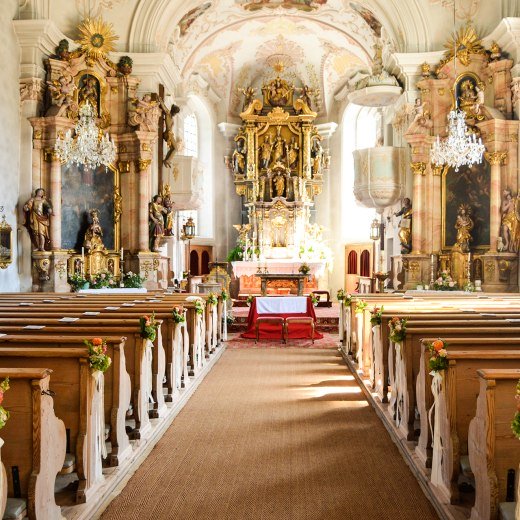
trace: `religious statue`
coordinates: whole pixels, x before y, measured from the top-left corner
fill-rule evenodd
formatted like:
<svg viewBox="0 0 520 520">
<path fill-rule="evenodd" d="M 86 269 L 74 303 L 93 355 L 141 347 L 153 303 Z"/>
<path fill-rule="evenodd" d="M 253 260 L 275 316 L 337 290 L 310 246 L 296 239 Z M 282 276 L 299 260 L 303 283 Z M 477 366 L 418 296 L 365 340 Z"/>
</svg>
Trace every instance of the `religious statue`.
<svg viewBox="0 0 520 520">
<path fill-rule="evenodd" d="M 300 147 L 298 145 L 297 139 L 293 136 L 290 144 L 286 145 L 287 155 L 287 166 L 292 169 L 296 167 L 298 162 L 299 152 Z"/>
<path fill-rule="evenodd" d="M 99 218 L 99 209 L 92 209 L 89 213 L 92 222 L 88 227 L 85 233 L 83 245 L 88 252 L 99 251 L 105 250 L 105 247 L 103 243 L 103 233 Z"/>
<path fill-rule="evenodd" d="M 263 142 L 260 146 L 259 153 L 260 161 L 260 168 L 268 168 L 270 163 L 271 156 L 273 145 L 270 134 L 266 134 L 264 137 Z"/>
<path fill-rule="evenodd" d="M 469 252 L 469 244 L 472 240 L 471 232 L 474 226 L 474 223 L 470 216 L 471 210 L 469 206 L 463 204 L 458 207 L 458 215 L 455 224 L 455 228 L 457 232 L 456 242 L 454 247 L 464 253 Z"/>
<path fill-rule="evenodd" d="M 157 128 L 160 111 L 156 101 L 153 100 L 151 93 L 146 93 L 141 100 L 137 98 L 130 101 L 130 108 L 128 116 L 128 125 L 135 127 L 139 127 L 139 130 L 149 132 L 154 132 Z"/>
<path fill-rule="evenodd" d="M 311 154 L 312 160 L 312 170 L 313 176 L 320 175 L 322 166 L 323 150 L 319 139 L 315 139 L 313 145 Z"/>
<path fill-rule="evenodd" d="M 163 206 L 163 198 L 159 195 L 155 195 L 152 200 L 149 206 L 149 218 L 150 240 L 150 250 L 154 252 L 159 252 L 159 244 L 161 239 L 164 235 L 165 230 L 164 227 L 164 217 L 167 213 L 167 209 Z"/>
<path fill-rule="evenodd" d="M 163 99 L 159 98 L 159 103 L 163 116 L 164 121 L 163 134 L 163 138 L 166 142 L 168 149 L 166 156 L 163 160 L 163 165 L 167 168 L 171 168 L 172 165 L 170 160 L 175 151 L 179 148 L 179 144 L 173 132 L 174 122 L 174 116 L 180 112 L 180 108 L 173 103 L 170 109 L 168 109 L 165 104 Z"/>
<path fill-rule="evenodd" d="M 400 240 L 401 248 L 401 253 L 406 254 L 410 253 L 412 248 L 411 239 L 412 211 L 412 207 L 411 202 L 409 198 L 405 198 L 403 201 L 403 206 L 399 212 L 394 213 L 394 216 L 400 216 L 401 218 L 398 235 Z"/>
<path fill-rule="evenodd" d="M 252 102 L 256 93 L 256 88 L 249 86 L 251 87 L 244 88 L 240 88 L 239 87 L 238 92 L 243 94 L 244 96 L 243 110 L 246 110 Z"/>
<path fill-rule="evenodd" d="M 383 65 L 383 59 L 382 55 L 383 51 L 383 44 L 381 40 L 377 40 L 373 47 L 375 52 L 373 60 L 372 71 L 373 76 L 379 76 L 383 71 L 384 66 Z"/>
<path fill-rule="evenodd" d="M 284 196 L 285 186 L 285 179 L 283 175 L 280 174 L 275 177 L 273 181 L 275 189 L 275 196 L 278 197 L 282 197 Z"/>
<path fill-rule="evenodd" d="M 67 39 L 63 39 L 59 41 L 58 45 L 55 49 L 56 54 L 53 58 L 65 61 L 70 60 L 69 42 Z"/>
<path fill-rule="evenodd" d="M 500 47 L 495 40 L 493 42 L 490 48 L 490 61 L 497 61 L 501 59 L 502 57 L 502 51 Z"/>
<path fill-rule="evenodd" d="M 232 158 L 233 172 L 236 174 L 243 175 L 245 171 L 245 150 L 244 141 L 242 138 L 237 140 L 236 148 L 233 154 Z"/>
<path fill-rule="evenodd" d="M 471 115 L 472 109 L 474 106 L 477 98 L 477 94 L 475 90 L 475 84 L 471 80 L 467 79 L 461 82 L 460 88 L 459 103 L 462 110 L 469 116 Z"/>
<path fill-rule="evenodd" d="M 69 115 L 69 109 L 75 104 L 74 99 L 74 94 L 77 88 L 75 84 L 74 79 L 71 75 L 63 75 L 58 80 L 48 81 L 47 83 L 52 101 L 52 105 L 47 112 L 47 115 L 53 115 L 58 116 Z M 54 107 L 59 107 L 58 112 Z M 77 112 L 77 108 L 74 112 Z"/>
<path fill-rule="evenodd" d="M 310 109 L 312 109 L 312 103 L 311 96 L 316 94 L 315 90 L 311 89 L 309 86 L 305 85 L 301 88 L 300 98 L 307 106 Z"/>
<path fill-rule="evenodd" d="M 34 196 L 26 202 L 23 209 L 26 215 L 26 220 L 25 225 L 29 231 L 35 249 L 39 251 L 45 251 L 46 246 L 49 241 L 49 235 L 50 217 L 52 214 L 52 208 L 50 203 L 45 196 L 45 190 L 38 188 L 35 192 Z"/>
<path fill-rule="evenodd" d="M 510 189 L 506 188 L 503 192 L 503 198 L 501 206 L 501 228 L 502 250 L 509 252 L 517 252 L 519 249 L 520 219 L 520 215 L 518 211 L 518 197 L 514 198 Z"/>
<path fill-rule="evenodd" d="M 422 102 L 420 98 L 416 98 L 412 111 L 414 117 L 411 123 L 406 132 L 406 133 L 411 134 L 429 134 L 430 129 L 433 125 L 433 121 L 432 123 L 429 112 L 425 110 L 425 103 Z"/>
<path fill-rule="evenodd" d="M 173 219 L 174 215 L 173 208 L 174 204 L 171 198 L 171 189 L 170 185 L 166 184 L 162 191 L 163 205 L 167 212 L 164 216 L 164 236 L 173 236 Z"/>
<path fill-rule="evenodd" d="M 285 148 L 286 144 L 285 139 L 281 136 L 280 132 L 280 128 L 278 128 L 278 132 L 274 142 L 272 157 L 272 164 L 275 165 L 283 160 L 284 156 Z"/>
<path fill-rule="evenodd" d="M 89 76 L 87 75 L 79 89 L 78 100 L 80 107 L 88 102 L 91 106 L 93 110 L 95 115 L 98 115 L 98 111 L 99 89 L 98 80 L 93 76 Z"/>
<path fill-rule="evenodd" d="M 484 114 L 481 114 L 481 107 L 484 106 L 484 93 L 483 89 L 482 89 L 477 86 L 476 85 L 475 92 L 476 90 L 476 95 L 475 102 L 472 108 L 473 113 L 476 117 L 476 118 L 480 120 L 484 118 Z"/>
<path fill-rule="evenodd" d="M 284 80 L 280 78 L 275 78 L 270 84 L 268 88 L 268 101 L 271 106 L 285 106 L 289 103 L 291 92 L 292 94 L 293 89 L 292 85 L 290 85 Z"/>
</svg>

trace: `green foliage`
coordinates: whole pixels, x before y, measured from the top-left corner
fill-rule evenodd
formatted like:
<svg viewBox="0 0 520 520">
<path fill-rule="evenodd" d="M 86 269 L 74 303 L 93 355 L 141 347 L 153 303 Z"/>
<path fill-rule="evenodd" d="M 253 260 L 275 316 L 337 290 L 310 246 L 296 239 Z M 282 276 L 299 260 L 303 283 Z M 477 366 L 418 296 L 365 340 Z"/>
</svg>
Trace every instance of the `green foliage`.
<svg viewBox="0 0 520 520">
<path fill-rule="evenodd" d="M 243 259 L 243 247 L 239 245 L 236 246 L 236 247 L 231 250 L 228 254 L 227 258 L 227 262 L 231 262 L 244 260 Z"/>
</svg>

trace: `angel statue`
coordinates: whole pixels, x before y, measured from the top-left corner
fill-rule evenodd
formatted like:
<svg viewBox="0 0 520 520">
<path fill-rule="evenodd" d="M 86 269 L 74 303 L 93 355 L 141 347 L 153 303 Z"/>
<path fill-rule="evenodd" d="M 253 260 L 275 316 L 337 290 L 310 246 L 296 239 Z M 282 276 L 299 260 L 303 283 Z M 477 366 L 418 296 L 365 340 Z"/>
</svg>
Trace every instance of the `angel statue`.
<svg viewBox="0 0 520 520">
<path fill-rule="evenodd" d="M 311 96 L 316 95 L 318 91 L 316 91 L 307 85 L 305 85 L 299 90 L 301 91 L 300 95 L 300 99 L 306 104 L 308 108 L 312 110 L 312 103 Z"/>
<path fill-rule="evenodd" d="M 67 113 L 69 109 L 74 103 L 74 94 L 77 88 L 75 84 L 74 79 L 71 75 L 64 75 L 55 80 L 47 82 L 52 101 L 52 105 L 47 112 L 47 115 L 52 115 L 59 116 L 68 115 Z M 57 109 L 54 107 L 60 107 Z"/>
<path fill-rule="evenodd" d="M 403 201 L 403 206 L 399 212 L 394 213 L 394 216 L 400 216 L 401 218 L 398 235 L 400 240 L 401 248 L 401 253 L 406 254 L 410 253 L 412 248 L 411 239 L 412 211 L 412 206 L 411 202 L 409 198 L 405 198 Z"/>
<path fill-rule="evenodd" d="M 458 215 L 455 224 L 455 228 L 457 232 L 455 247 L 464 253 L 469 252 L 469 244 L 473 239 L 471 235 L 471 232 L 474 226 L 474 223 L 470 216 L 471 212 L 471 208 L 465 204 L 461 204 L 458 209 Z"/>
<path fill-rule="evenodd" d="M 245 96 L 242 110 L 246 110 L 252 102 L 256 93 L 256 88 L 249 86 L 251 87 L 243 88 L 238 88 L 237 91 Z"/>
</svg>

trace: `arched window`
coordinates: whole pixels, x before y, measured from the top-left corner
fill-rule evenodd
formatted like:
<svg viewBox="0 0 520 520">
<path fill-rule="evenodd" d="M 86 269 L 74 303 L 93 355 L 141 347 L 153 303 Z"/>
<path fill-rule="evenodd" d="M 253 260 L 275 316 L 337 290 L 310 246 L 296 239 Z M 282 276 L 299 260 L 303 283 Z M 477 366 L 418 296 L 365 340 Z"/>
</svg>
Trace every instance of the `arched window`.
<svg viewBox="0 0 520 520">
<path fill-rule="evenodd" d="M 361 259 L 360 271 L 360 275 L 364 277 L 370 277 L 370 252 L 367 250 L 363 250 L 361 254 L 360 261 Z"/>
<path fill-rule="evenodd" d="M 348 255 L 348 271 L 347 269 L 348 274 L 357 274 L 357 255 L 356 251 L 350 251 Z"/>
<path fill-rule="evenodd" d="M 189 114 L 184 119 L 184 155 L 189 156 L 198 157 L 198 125 L 196 116 L 193 114 Z"/>
</svg>

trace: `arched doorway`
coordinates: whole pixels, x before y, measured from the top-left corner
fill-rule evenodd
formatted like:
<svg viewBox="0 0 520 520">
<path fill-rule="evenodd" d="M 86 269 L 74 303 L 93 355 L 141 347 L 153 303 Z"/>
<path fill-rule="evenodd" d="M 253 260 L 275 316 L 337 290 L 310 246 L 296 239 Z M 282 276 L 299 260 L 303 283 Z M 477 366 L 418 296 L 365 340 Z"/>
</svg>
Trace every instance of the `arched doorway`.
<svg viewBox="0 0 520 520">
<path fill-rule="evenodd" d="M 190 274 L 193 276 L 199 276 L 199 256 L 197 251 L 193 250 L 190 253 Z"/>
</svg>

